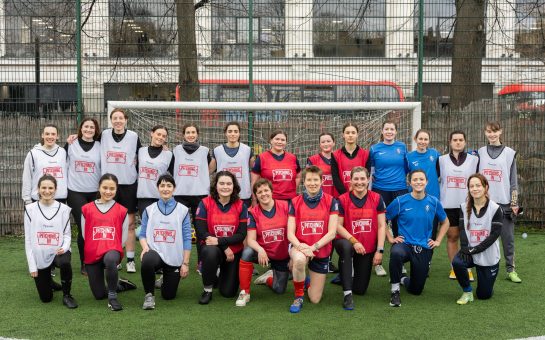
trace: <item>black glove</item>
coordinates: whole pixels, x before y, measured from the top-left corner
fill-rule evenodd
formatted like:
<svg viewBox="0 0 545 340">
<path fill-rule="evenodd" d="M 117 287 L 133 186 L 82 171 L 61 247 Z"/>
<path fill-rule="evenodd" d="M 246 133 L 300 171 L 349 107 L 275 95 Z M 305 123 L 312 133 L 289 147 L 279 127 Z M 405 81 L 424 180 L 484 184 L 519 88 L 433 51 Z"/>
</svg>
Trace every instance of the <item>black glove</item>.
<svg viewBox="0 0 545 340">
<path fill-rule="evenodd" d="M 465 263 L 471 263 L 472 261 L 472 255 L 471 255 L 474 248 L 467 247 L 463 247 L 459 252 L 458 255 Z"/>
</svg>

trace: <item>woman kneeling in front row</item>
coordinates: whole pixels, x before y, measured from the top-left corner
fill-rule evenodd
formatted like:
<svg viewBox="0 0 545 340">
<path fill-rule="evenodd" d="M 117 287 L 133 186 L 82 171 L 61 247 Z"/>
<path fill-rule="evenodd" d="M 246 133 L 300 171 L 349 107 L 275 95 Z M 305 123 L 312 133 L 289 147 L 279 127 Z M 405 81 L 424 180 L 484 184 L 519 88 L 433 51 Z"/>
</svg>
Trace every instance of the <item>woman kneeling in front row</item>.
<svg viewBox="0 0 545 340">
<path fill-rule="evenodd" d="M 155 308 L 155 298 L 154 294 L 155 284 L 155 274 L 157 270 L 162 269 L 163 275 L 163 283 L 161 287 L 161 295 L 166 300 L 175 299 L 180 279 L 187 277 L 189 270 L 189 262 L 191 250 L 191 226 L 188 208 L 174 199 L 173 194 L 176 186 L 174 178 L 169 173 L 158 177 L 157 186 L 161 199 L 147 207 L 142 214 L 142 225 L 139 238 L 142 249 L 141 257 L 142 263 L 141 275 L 146 295 L 142 309 L 149 310 Z"/>
<path fill-rule="evenodd" d="M 493 287 L 498 273 L 500 257 L 499 241 L 498 239 L 502 232 L 503 212 L 499 205 L 488 198 L 489 183 L 482 174 L 472 174 L 467 181 L 469 190 L 467 202 L 461 205 L 463 220 L 459 222 L 461 249 L 453 260 L 452 265 L 459 283 L 463 291 L 462 296 L 457 300 L 458 304 L 463 305 L 473 301 L 473 293 L 467 270 L 472 267 L 476 267 L 478 282 L 476 293 L 478 299 L 489 299 L 493 293 Z"/>
</svg>

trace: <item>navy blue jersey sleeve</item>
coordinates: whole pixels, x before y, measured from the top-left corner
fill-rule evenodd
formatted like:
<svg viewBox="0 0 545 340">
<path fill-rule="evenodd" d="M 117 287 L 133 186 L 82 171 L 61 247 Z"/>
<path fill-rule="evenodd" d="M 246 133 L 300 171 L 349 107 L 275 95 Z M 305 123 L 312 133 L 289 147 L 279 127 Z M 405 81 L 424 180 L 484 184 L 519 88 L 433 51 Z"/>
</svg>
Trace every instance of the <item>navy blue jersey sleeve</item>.
<svg viewBox="0 0 545 340">
<path fill-rule="evenodd" d="M 289 201 L 288 204 L 288 215 L 291 216 L 295 216 L 294 206 L 293 205 L 291 201 Z"/>
<path fill-rule="evenodd" d="M 306 167 L 308 167 L 313 165 L 310 159 L 311 158 L 307 158 L 306 163 Z"/>
<path fill-rule="evenodd" d="M 344 217 L 345 211 L 345 210 L 341 201 L 339 199 L 338 202 L 338 209 L 339 215 L 340 217 Z"/>
<path fill-rule="evenodd" d="M 301 170 L 300 164 L 298 159 L 297 156 L 295 161 L 296 163 L 296 171 L 298 174 Z"/>
<path fill-rule="evenodd" d="M 239 216 L 239 219 L 242 221 L 247 222 L 248 216 L 248 209 L 245 203 L 244 205 L 243 203 L 242 207 L 241 212 Z"/>
<path fill-rule="evenodd" d="M 196 213 L 196 219 L 207 220 L 207 213 L 206 208 L 202 201 L 200 201 Z"/>
<path fill-rule="evenodd" d="M 338 213 L 339 211 L 339 204 L 337 200 L 338 199 L 333 198 L 332 201 L 330 212 L 333 212 Z"/>
<path fill-rule="evenodd" d="M 380 196 L 378 205 L 377 206 L 376 211 L 380 213 L 384 213 L 386 210 L 386 206 L 384 201 L 382 197 L 383 196 Z"/>
<path fill-rule="evenodd" d="M 254 164 L 251 170 L 251 171 L 257 174 L 260 174 L 261 172 L 261 168 L 260 159 L 259 155 L 255 158 Z"/>
<path fill-rule="evenodd" d="M 249 211 L 248 215 L 248 219 L 247 228 L 250 229 L 255 229 L 256 227 L 256 223 L 254 218 L 252 214 Z"/>
</svg>

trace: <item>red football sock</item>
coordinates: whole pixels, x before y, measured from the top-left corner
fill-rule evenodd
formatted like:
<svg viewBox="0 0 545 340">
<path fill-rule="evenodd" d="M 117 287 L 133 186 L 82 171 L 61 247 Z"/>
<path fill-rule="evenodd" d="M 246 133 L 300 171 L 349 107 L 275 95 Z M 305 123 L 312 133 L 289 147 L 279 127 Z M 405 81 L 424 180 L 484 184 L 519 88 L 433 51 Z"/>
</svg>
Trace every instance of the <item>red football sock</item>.
<svg viewBox="0 0 545 340">
<path fill-rule="evenodd" d="M 268 277 L 266 281 L 266 285 L 270 288 L 272 288 L 273 281 L 273 277 Z"/>
<path fill-rule="evenodd" d="M 240 290 L 244 290 L 248 295 L 250 292 L 250 288 L 251 280 L 253 272 L 253 263 L 242 260 L 240 260 L 239 265 L 239 282 Z"/>
<path fill-rule="evenodd" d="M 300 297 L 304 296 L 304 289 L 305 281 L 295 281 L 294 279 L 293 283 L 294 285 L 295 295 L 296 297 Z"/>
</svg>

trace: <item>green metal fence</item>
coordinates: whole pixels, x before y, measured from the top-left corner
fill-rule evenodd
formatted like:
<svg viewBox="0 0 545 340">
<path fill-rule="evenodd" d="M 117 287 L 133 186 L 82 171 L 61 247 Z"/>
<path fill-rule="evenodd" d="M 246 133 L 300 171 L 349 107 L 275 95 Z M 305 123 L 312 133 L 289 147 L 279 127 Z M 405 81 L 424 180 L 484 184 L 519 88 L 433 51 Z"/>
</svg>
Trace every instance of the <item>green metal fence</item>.
<svg viewBox="0 0 545 340">
<path fill-rule="evenodd" d="M 296 101 L 383 101 L 422 100 L 424 111 L 423 126 L 431 129 L 434 146 L 444 152 L 447 133 L 456 127 L 470 131 L 469 148 L 484 145 L 483 123 L 489 119 L 499 119 L 505 126 L 505 143 L 517 149 L 522 201 L 526 210 L 525 221 L 543 227 L 545 223 L 541 207 L 545 197 L 544 145 L 545 79 L 545 5 L 542 0 L 456 1 L 452 0 L 204 0 L 0 0 L 0 110 L 1 122 L 0 149 L 0 234 L 21 233 L 22 208 L 20 182 L 23 159 L 30 148 L 39 140 L 40 126 L 54 120 L 61 128 L 61 139 L 75 131 L 78 119 L 91 115 L 103 118 L 107 100 Z"/>
</svg>

